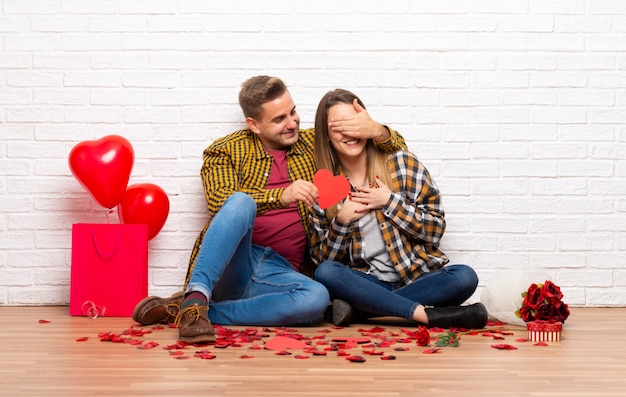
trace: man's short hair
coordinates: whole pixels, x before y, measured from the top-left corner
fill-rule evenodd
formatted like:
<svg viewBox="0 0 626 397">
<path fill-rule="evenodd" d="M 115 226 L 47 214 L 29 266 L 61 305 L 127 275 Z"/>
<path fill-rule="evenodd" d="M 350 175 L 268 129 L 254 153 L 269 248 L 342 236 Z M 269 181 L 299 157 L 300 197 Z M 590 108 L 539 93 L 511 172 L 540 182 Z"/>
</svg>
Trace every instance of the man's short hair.
<svg viewBox="0 0 626 397">
<path fill-rule="evenodd" d="M 288 90 L 285 84 L 280 78 L 262 75 L 253 77 L 244 82 L 239 93 L 239 103 L 245 117 L 251 117 L 258 120 L 262 115 L 262 105 L 283 95 Z"/>
</svg>

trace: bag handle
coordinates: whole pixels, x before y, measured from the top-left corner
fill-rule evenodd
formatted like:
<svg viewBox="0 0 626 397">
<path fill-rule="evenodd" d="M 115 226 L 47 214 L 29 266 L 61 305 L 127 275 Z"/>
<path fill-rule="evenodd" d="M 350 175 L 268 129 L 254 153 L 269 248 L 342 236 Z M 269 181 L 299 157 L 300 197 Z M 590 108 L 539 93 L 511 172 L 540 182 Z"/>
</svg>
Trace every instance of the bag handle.
<svg viewBox="0 0 626 397">
<path fill-rule="evenodd" d="M 101 257 L 105 260 L 109 260 L 110 259 L 115 255 L 119 248 L 121 240 L 122 228 L 120 228 L 118 234 L 116 243 L 112 251 L 108 254 L 104 254 L 101 249 L 97 242 L 96 233 L 94 228 L 92 228 L 92 236 L 93 240 L 96 250 L 100 256 Z"/>
</svg>

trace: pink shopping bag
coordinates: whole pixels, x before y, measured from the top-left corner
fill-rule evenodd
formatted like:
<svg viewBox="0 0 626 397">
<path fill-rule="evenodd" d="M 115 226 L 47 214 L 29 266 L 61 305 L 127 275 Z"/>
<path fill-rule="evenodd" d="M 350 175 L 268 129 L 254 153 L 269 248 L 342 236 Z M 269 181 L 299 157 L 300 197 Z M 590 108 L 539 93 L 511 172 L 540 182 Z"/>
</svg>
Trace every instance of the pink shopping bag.
<svg viewBox="0 0 626 397">
<path fill-rule="evenodd" d="M 148 290 L 148 226 L 141 224 L 74 224 L 72 228 L 72 244 L 70 296 L 70 315 L 103 316 L 131 316 L 136 305 L 140 300 L 147 296 Z"/>
</svg>

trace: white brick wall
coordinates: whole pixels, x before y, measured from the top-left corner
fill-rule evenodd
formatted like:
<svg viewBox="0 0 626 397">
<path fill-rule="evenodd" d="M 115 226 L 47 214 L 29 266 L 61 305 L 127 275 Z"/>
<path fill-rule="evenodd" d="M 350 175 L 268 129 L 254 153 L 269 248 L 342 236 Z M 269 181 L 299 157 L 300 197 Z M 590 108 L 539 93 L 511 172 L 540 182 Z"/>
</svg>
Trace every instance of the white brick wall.
<svg viewBox="0 0 626 397">
<path fill-rule="evenodd" d="M 112 134 L 125 136 L 134 146 L 136 158 L 130 183 L 152 182 L 167 190 L 172 208 L 162 232 L 150 242 L 150 293 L 168 294 L 181 288 L 192 244 L 207 215 L 199 175 L 202 150 L 216 138 L 243 126 L 236 98 L 241 81 L 256 74 L 279 75 L 290 85 L 305 127 L 311 126 L 317 101 L 329 89 L 343 86 L 361 95 L 373 117 L 397 128 L 431 171 L 443 191 L 449 226 L 442 246 L 454 262 L 466 262 L 478 270 L 483 288 L 497 268 L 544 269 L 564 290 L 568 304 L 585 306 L 626 305 L 626 33 L 626 2 L 621 0 L 492 0 L 412 1 L 307 2 L 298 0 L 268 3 L 248 0 L 226 2 L 146 0 L 104 1 L 42 0 L 2 0 L 0 8 L 0 305 L 68 304 L 69 296 L 71 225 L 80 222 L 106 222 L 105 210 L 93 201 L 68 170 L 68 153 L 77 143 Z"/>
</svg>

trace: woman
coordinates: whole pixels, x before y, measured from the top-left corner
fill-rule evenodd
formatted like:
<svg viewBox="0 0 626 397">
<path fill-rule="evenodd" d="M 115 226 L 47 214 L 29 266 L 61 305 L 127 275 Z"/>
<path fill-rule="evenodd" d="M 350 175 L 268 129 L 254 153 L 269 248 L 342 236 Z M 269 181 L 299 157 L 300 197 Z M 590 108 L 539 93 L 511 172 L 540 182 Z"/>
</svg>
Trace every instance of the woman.
<svg viewBox="0 0 626 397">
<path fill-rule="evenodd" d="M 431 327 L 483 328 L 487 322 L 487 311 L 481 303 L 465 306 L 461 306 L 475 291 L 479 279 L 473 269 L 465 265 L 446 265 L 449 259 L 437 248 L 445 229 L 445 220 L 439 191 L 427 170 L 412 153 L 405 151 L 386 154 L 376 147 L 371 140 L 356 139 L 345 136 L 338 130 L 329 130 L 328 123 L 334 119 L 352 117 L 365 108 L 359 98 L 349 91 L 337 89 L 326 94 L 319 103 L 315 121 L 315 162 L 318 169 L 328 169 L 336 175 L 346 175 L 352 186 L 352 191 L 343 202 L 323 210 L 316 204 L 311 213 L 311 255 L 317 266 L 314 278 L 326 286 L 333 300 L 332 321 L 336 326 L 349 324 L 355 313 L 362 313 L 365 317 L 386 316 L 402 317 Z"/>
</svg>

